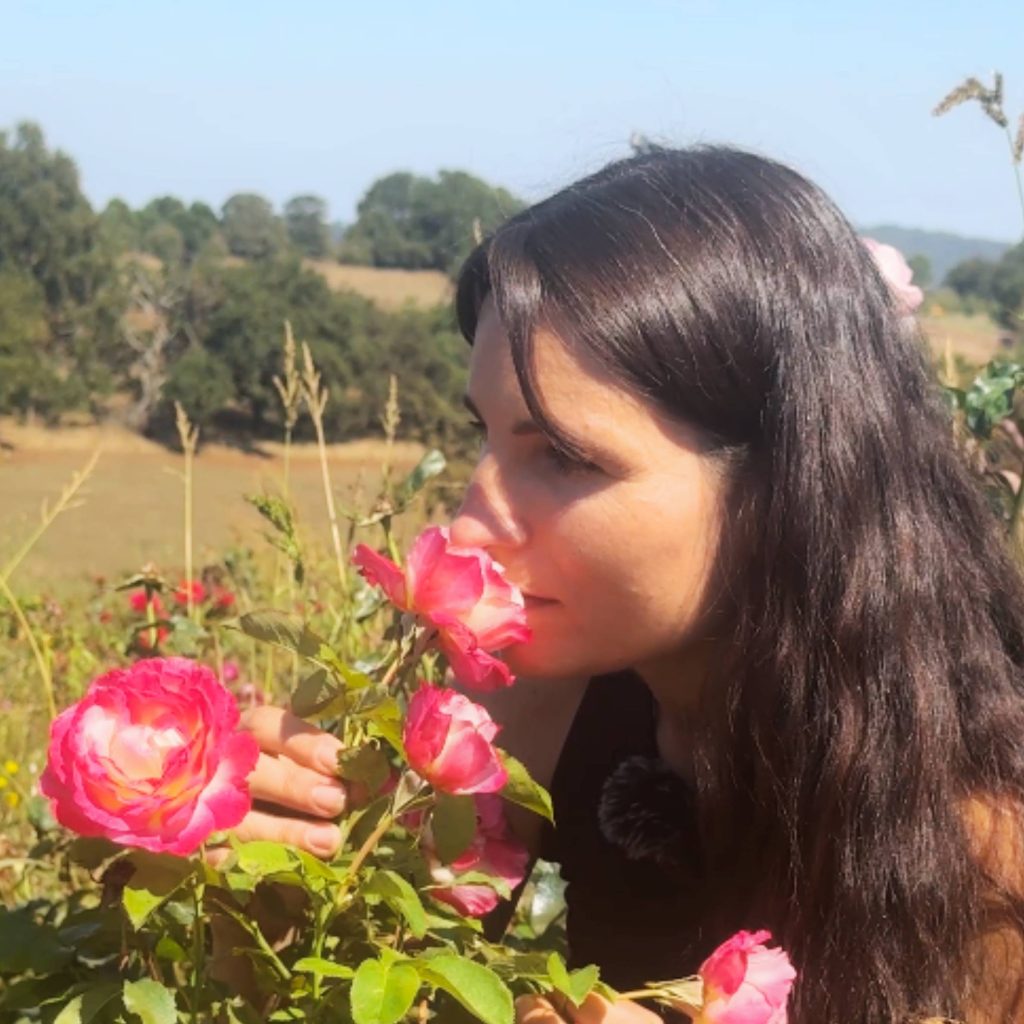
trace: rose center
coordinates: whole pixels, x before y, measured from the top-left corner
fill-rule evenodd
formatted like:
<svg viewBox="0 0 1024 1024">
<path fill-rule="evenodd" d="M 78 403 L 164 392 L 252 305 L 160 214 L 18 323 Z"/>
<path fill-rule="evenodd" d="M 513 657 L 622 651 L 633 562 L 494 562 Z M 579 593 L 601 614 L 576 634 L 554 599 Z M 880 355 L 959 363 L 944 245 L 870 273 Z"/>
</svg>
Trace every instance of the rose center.
<svg viewBox="0 0 1024 1024">
<path fill-rule="evenodd" d="M 132 724 L 118 731 L 111 739 L 109 751 L 112 760 L 129 779 L 149 779 L 162 777 L 167 756 L 185 744 L 185 738 L 176 727 L 158 728 L 148 725 Z"/>
</svg>

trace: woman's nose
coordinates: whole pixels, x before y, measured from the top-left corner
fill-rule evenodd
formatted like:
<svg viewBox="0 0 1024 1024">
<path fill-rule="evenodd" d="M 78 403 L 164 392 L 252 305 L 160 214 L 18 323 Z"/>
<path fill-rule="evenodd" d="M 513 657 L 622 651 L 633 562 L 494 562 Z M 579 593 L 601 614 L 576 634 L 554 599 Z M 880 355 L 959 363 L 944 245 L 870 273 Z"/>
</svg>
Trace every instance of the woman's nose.
<svg viewBox="0 0 1024 1024">
<path fill-rule="evenodd" d="M 485 453 L 477 464 L 459 508 L 451 524 L 450 531 L 451 542 L 457 546 L 479 547 L 487 550 L 497 557 L 498 551 L 517 548 L 526 540 L 526 529 L 500 479 L 500 474 L 492 456 Z"/>
</svg>

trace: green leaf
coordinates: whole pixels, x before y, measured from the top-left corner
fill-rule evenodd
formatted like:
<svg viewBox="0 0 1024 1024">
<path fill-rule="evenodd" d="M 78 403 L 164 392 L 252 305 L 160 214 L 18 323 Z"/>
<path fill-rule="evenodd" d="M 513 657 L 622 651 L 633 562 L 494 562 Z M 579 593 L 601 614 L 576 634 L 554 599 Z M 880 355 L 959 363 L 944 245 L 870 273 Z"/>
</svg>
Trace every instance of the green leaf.
<svg viewBox="0 0 1024 1024">
<path fill-rule="evenodd" d="M 296 859 L 291 849 L 277 842 L 256 840 L 249 842 L 236 844 L 235 849 L 238 857 L 237 868 L 246 874 L 256 877 L 264 877 L 294 871 L 296 866 Z"/>
<path fill-rule="evenodd" d="M 469 846 L 475 836 L 477 824 L 475 804 L 472 796 L 439 793 L 432 813 L 431 824 L 434 842 L 437 853 L 443 863 L 450 864 L 460 856 Z"/>
<path fill-rule="evenodd" d="M 155 946 L 154 952 L 157 957 L 163 959 L 173 962 L 185 962 L 188 958 L 188 954 L 180 944 L 168 935 L 162 935 Z"/>
<path fill-rule="evenodd" d="M 375 703 L 359 713 L 359 718 L 366 722 L 371 734 L 383 739 L 397 752 L 404 757 L 404 744 L 402 738 L 402 711 L 396 700 L 390 696 Z"/>
<path fill-rule="evenodd" d="M 506 800 L 524 807 L 554 823 L 553 812 L 550 796 L 546 789 L 534 781 L 522 763 L 504 751 L 498 751 L 508 774 L 508 781 L 501 794 Z"/>
<path fill-rule="evenodd" d="M 406 879 L 391 870 L 377 870 L 362 890 L 364 896 L 377 897 L 381 899 L 406 921 L 414 938 L 422 938 L 427 931 L 427 921 L 426 914 L 418 893 Z"/>
<path fill-rule="evenodd" d="M 344 710 L 344 694 L 331 680 L 326 669 L 321 666 L 316 666 L 300 681 L 290 698 L 290 708 L 293 713 L 302 718 L 309 718 L 335 712 L 333 705 L 340 699 L 342 706 L 339 710 Z"/>
<path fill-rule="evenodd" d="M 574 971 L 570 974 L 562 958 L 557 952 L 552 952 L 547 961 L 547 972 L 552 986 L 572 1001 L 575 1006 L 579 1007 L 594 988 L 599 979 L 599 970 L 594 964 Z"/>
<path fill-rule="evenodd" d="M 396 500 L 399 505 L 407 505 L 411 500 L 426 484 L 429 480 L 443 472 L 446 466 L 446 460 L 444 455 L 440 450 L 432 449 L 425 454 L 417 465 L 399 486 L 396 492 Z"/>
<path fill-rule="evenodd" d="M 514 1014 L 512 994 L 496 973 L 485 966 L 458 955 L 446 953 L 432 958 L 417 960 L 416 965 L 423 980 L 448 993 L 486 1024 L 513 1024 Z"/>
<path fill-rule="evenodd" d="M 30 970 L 38 974 L 56 972 L 73 958 L 74 950 L 61 941 L 56 929 L 51 925 L 36 923 L 27 910 L 9 911 L 0 906 L 0 961 L 5 973 L 15 974 Z"/>
<path fill-rule="evenodd" d="M 177 1012 L 173 993 L 158 982 L 151 979 L 143 979 L 135 982 L 125 981 L 123 991 L 123 999 L 126 1010 L 139 1016 L 144 1024 L 177 1024 Z"/>
<path fill-rule="evenodd" d="M 269 609 L 244 614 L 238 619 L 237 626 L 246 635 L 263 642 L 270 643 L 294 652 L 305 658 L 315 659 L 325 641 L 306 626 L 299 617 Z"/>
<path fill-rule="evenodd" d="M 122 894 L 122 902 L 133 928 L 138 931 L 153 912 L 167 901 L 184 882 L 195 874 L 195 865 L 187 859 L 143 850 L 133 850 L 126 859 L 135 869 Z"/>
<path fill-rule="evenodd" d="M 376 745 L 369 744 L 356 748 L 345 750 L 339 755 L 339 775 L 346 780 L 365 784 L 372 793 L 376 793 L 391 775 L 391 766 L 385 753 Z"/>
<path fill-rule="evenodd" d="M 305 957 L 296 962 L 293 967 L 293 971 L 340 979 L 350 979 L 354 977 L 355 972 L 351 967 L 318 957 Z"/>
<path fill-rule="evenodd" d="M 528 909 L 528 918 L 529 926 L 537 936 L 542 936 L 550 926 L 565 910 L 565 901 L 564 896 L 566 885 L 556 865 L 539 860 L 534 867 L 532 878 L 533 890 Z"/>
<path fill-rule="evenodd" d="M 350 995 L 353 1018 L 356 1024 L 397 1024 L 410 1009 L 420 987 L 420 977 L 417 971 L 411 964 L 404 962 L 387 963 L 380 960 L 365 960 L 358 966 L 353 979 Z"/>
<path fill-rule="evenodd" d="M 118 996 L 122 986 L 116 982 L 105 982 L 78 994 L 62 1008 L 54 1019 L 53 1024 L 88 1024 L 107 1005 Z"/>
</svg>

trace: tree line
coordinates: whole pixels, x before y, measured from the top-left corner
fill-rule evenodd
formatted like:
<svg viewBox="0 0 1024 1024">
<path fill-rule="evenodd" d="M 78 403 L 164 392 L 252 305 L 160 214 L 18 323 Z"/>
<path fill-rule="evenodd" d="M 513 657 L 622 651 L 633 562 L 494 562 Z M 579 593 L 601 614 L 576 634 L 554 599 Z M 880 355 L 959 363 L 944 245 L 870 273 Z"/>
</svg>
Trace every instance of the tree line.
<svg viewBox="0 0 1024 1024">
<path fill-rule="evenodd" d="M 135 210 L 118 198 L 96 212 L 81 190 L 77 166 L 69 155 L 49 147 L 40 126 L 25 122 L 0 135 L 0 414 L 35 415 L 54 422 L 71 409 L 109 416 L 112 407 L 133 429 L 170 437 L 170 410 L 177 399 L 203 427 L 248 433 L 279 430 L 282 418 L 272 379 L 280 373 L 283 322 L 290 319 L 298 339 L 308 341 L 332 396 L 324 415 L 335 439 L 377 433 L 390 373 L 398 374 L 405 436 L 444 443 L 461 430 L 465 351 L 449 307 L 384 311 L 357 293 L 332 290 L 305 259 L 456 272 L 479 232 L 492 229 L 522 205 L 513 195 L 462 171 L 442 171 L 433 179 L 399 171 L 374 182 L 360 201 L 355 221 L 345 229 L 329 223 L 327 203 L 316 195 L 296 195 L 278 213 L 266 198 L 249 192 L 232 195 L 217 212 L 207 204 L 164 195 Z"/>
</svg>

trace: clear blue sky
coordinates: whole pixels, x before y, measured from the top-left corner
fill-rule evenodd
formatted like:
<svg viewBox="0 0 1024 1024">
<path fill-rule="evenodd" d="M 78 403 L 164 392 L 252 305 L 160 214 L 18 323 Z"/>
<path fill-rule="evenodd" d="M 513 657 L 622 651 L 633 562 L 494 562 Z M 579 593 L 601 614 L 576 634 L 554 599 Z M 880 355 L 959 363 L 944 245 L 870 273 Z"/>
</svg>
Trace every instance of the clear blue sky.
<svg viewBox="0 0 1024 1024">
<path fill-rule="evenodd" d="M 135 206 L 166 192 L 219 205 L 233 192 L 254 189 L 279 204 L 294 194 L 312 191 L 328 199 L 333 217 L 348 220 L 361 193 L 376 177 L 398 168 L 433 174 L 440 167 L 465 168 L 532 200 L 625 152 L 632 130 L 672 143 L 723 140 L 786 159 L 824 185 L 859 225 L 887 222 L 1012 240 L 1023 232 L 1004 139 L 973 104 L 935 120 L 929 109 L 968 73 L 989 81 L 995 67 L 1007 75 L 1007 108 L 1014 117 L 1024 110 L 1024 0 L 859 0 L 842 4 L 793 0 L 471 0 L 260 2 L 105 0 L 0 0 L 0 128 L 31 118 L 79 162 L 86 192 L 97 205 L 119 195 Z"/>
</svg>

